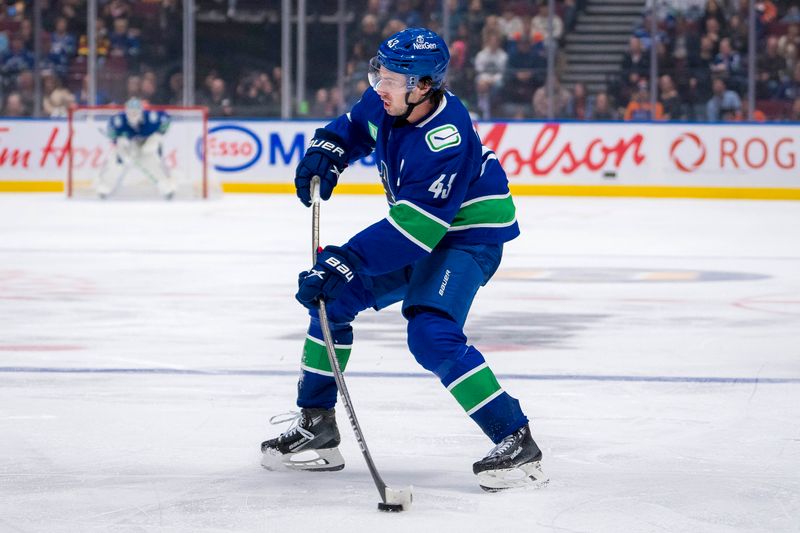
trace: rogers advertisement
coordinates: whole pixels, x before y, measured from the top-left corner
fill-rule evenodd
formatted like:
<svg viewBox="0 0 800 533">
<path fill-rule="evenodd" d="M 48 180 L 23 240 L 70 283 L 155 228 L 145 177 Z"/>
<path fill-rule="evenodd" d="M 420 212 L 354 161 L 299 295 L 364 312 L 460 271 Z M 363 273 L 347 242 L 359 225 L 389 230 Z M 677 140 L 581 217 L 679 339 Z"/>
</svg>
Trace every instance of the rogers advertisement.
<svg viewBox="0 0 800 533">
<path fill-rule="evenodd" d="M 726 187 L 800 189 L 800 129 L 797 125 L 596 123 L 480 122 L 475 127 L 484 144 L 496 152 L 513 184 L 538 185 L 645 185 L 665 187 Z M 324 123 L 314 121 L 212 120 L 208 126 L 208 150 L 211 176 L 221 183 L 291 183 L 294 169 L 315 129 Z M 61 120 L 26 120 L 0 119 L 0 191 L 4 182 L 63 182 L 67 172 L 68 124 Z M 201 127 L 177 126 L 167 142 L 167 153 L 171 155 L 170 164 L 196 168 L 202 154 Z M 110 145 L 99 130 L 76 141 L 74 165 L 99 167 L 110 152 Z M 348 168 L 342 179 L 347 183 L 380 183 L 372 159 L 368 157 Z"/>
</svg>

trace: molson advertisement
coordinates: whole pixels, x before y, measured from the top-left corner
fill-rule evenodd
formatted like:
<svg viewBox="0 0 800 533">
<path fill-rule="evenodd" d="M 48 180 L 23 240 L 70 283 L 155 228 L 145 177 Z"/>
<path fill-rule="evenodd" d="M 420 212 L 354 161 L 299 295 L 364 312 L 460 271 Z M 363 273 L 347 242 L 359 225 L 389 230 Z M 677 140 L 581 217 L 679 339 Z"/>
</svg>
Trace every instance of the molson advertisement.
<svg viewBox="0 0 800 533">
<path fill-rule="evenodd" d="M 478 122 L 474 126 L 483 143 L 495 152 L 507 172 L 515 194 L 597 195 L 800 199 L 800 129 L 797 125 L 652 123 L 608 123 Z M 242 120 L 211 120 L 208 125 L 207 149 L 210 176 L 228 192 L 291 192 L 294 169 L 317 128 L 325 123 L 314 121 Z M 0 191 L 61 191 L 70 165 L 68 124 L 64 121 L 0 119 Z M 197 124 L 180 124 L 171 129 L 165 140 L 166 163 L 173 168 L 186 168 L 195 173 L 203 156 L 202 127 Z M 99 168 L 111 153 L 111 145 L 99 128 L 90 128 L 74 138 L 72 156 L 73 172 Z M 348 167 L 340 181 L 341 192 L 381 193 L 380 179 L 371 156 Z"/>
</svg>

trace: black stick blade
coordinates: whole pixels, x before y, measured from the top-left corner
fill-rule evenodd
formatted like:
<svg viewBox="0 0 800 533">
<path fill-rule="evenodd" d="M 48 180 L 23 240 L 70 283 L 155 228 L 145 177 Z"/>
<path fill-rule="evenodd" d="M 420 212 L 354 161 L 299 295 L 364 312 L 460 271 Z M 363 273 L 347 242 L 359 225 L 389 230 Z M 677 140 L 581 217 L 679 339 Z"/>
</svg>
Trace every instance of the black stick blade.
<svg viewBox="0 0 800 533">
<path fill-rule="evenodd" d="M 378 510 L 386 512 L 400 512 L 404 510 L 403 505 L 399 504 L 391 504 L 380 502 L 378 505 Z"/>
</svg>

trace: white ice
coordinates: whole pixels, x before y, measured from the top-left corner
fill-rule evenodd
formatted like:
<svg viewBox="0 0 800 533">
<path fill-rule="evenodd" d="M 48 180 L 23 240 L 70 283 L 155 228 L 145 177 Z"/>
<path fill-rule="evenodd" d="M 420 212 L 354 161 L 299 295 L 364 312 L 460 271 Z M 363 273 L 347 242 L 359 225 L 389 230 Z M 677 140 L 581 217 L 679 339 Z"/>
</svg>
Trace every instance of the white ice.
<svg viewBox="0 0 800 533">
<path fill-rule="evenodd" d="M 390 486 L 414 485 L 413 510 L 394 516 L 377 512 L 378 497 L 341 408 L 338 415 L 347 467 L 338 473 L 269 472 L 260 467 L 259 443 L 282 429 L 267 424 L 269 416 L 294 408 L 297 365 L 306 325 L 306 313 L 293 299 L 297 272 L 310 261 L 310 212 L 289 196 L 232 196 L 213 202 L 70 202 L 57 195 L 1 195 L 0 200 L 0 532 L 256 531 L 351 532 L 465 531 L 684 532 L 800 531 L 800 202 L 572 198 L 516 198 L 523 235 L 509 244 L 498 276 L 479 293 L 466 329 L 507 390 L 521 401 L 543 452 L 550 485 L 542 490 L 487 494 L 477 487 L 470 465 L 492 446 L 435 379 L 419 368 L 404 344 L 405 326 L 397 307 L 360 315 L 347 380 L 363 430 L 380 472 Z M 377 196 L 340 196 L 322 205 L 323 242 L 339 244 L 364 225 L 385 216 L 385 202 Z"/>
</svg>

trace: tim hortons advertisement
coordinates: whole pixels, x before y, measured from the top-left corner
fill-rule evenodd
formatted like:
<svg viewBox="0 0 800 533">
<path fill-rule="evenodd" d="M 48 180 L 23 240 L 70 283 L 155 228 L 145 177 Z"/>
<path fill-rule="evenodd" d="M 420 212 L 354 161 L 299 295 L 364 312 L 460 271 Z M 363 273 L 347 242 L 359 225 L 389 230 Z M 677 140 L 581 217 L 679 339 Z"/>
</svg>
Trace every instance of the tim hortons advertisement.
<svg viewBox="0 0 800 533">
<path fill-rule="evenodd" d="M 737 124 L 714 125 L 702 124 L 480 122 L 475 129 L 485 145 L 494 151 L 506 170 L 512 184 L 529 185 L 700 187 L 783 189 L 800 190 L 800 128 L 796 126 Z M 296 166 L 315 130 L 324 124 L 315 121 L 218 120 L 209 122 L 207 148 L 211 175 L 223 184 L 250 183 L 290 184 Z M 69 164 L 69 139 L 67 122 L 58 120 L 9 120 L 0 120 L 0 191 L 4 182 L 64 182 Z M 165 137 L 168 165 L 195 168 L 203 155 L 202 128 L 192 124 L 177 124 Z M 111 152 L 111 143 L 105 138 L 103 125 L 85 129 L 73 139 L 72 160 L 73 170 L 99 168 Z M 348 167 L 342 178 L 343 183 L 366 184 L 380 183 L 372 159 L 368 157 Z"/>
</svg>

